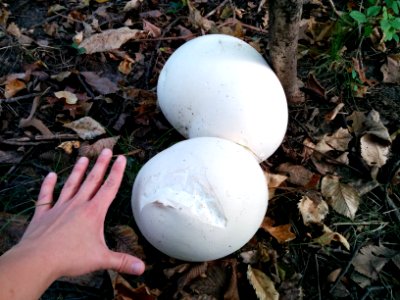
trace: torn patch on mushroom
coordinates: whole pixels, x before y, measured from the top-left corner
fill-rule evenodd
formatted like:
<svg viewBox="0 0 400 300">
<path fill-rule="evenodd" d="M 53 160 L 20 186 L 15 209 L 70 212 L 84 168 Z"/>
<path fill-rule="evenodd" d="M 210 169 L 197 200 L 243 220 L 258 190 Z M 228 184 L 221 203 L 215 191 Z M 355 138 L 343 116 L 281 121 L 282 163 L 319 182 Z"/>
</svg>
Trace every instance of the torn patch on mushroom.
<svg viewBox="0 0 400 300">
<path fill-rule="evenodd" d="M 140 211 L 146 206 L 151 204 L 160 209 L 175 209 L 185 215 L 189 215 L 203 223 L 220 228 L 225 228 L 228 221 L 222 206 L 212 188 L 211 184 L 207 181 L 206 176 L 193 176 L 189 170 L 182 170 L 177 172 L 167 173 L 163 175 L 159 174 L 151 177 L 147 180 L 155 182 L 163 182 L 163 186 L 156 190 L 147 188 L 152 185 L 144 184 L 145 188 L 143 192 L 143 200 L 140 207 Z"/>
</svg>

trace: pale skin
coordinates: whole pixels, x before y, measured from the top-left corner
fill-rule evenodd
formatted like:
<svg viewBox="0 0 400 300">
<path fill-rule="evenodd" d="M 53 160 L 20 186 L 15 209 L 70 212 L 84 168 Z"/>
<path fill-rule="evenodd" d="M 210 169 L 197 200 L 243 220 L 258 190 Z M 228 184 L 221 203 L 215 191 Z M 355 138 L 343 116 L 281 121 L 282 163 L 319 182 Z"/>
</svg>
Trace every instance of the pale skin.
<svg viewBox="0 0 400 300">
<path fill-rule="evenodd" d="M 0 257 L 0 299 L 38 299 L 51 283 L 62 276 L 77 276 L 101 269 L 111 269 L 128 274 L 139 275 L 144 272 L 145 266 L 141 260 L 131 255 L 111 251 L 106 245 L 104 237 L 104 220 L 109 207 L 116 195 L 121 183 L 127 160 L 122 156 L 118 156 L 111 168 L 109 175 L 103 180 L 112 157 L 112 151 L 106 148 L 100 155 L 91 171 L 84 177 L 90 161 L 85 157 L 80 158 L 74 167 L 61 192 L 57 201 L 53 203 L 53 194 L 57 179 L 56 173 L 50 173 L 44 180 L 38 198 L 34 215 L 31 222 L 19 243 Z"/>
</svg>

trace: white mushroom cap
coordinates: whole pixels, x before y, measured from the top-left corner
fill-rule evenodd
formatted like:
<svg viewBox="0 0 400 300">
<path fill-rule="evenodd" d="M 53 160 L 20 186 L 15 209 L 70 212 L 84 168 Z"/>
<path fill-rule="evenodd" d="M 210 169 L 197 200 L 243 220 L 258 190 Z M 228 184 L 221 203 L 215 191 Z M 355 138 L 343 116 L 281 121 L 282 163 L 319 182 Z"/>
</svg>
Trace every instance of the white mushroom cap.
<svg viewBox="0 0 400 300">
<path fill-rule="evenodd" d="M 196 38 L 184 44 L 175 51 L 167 61 L 159 76 L 157 89 L 159 105 L 167 120 L 184 136 L 188 138 L 207 136 L 221 137 L 233 141 L 250 149 L 260 162 L 268 158 L 279 146 L 282 141 L 286 131 L 288 116 L 287 103 L 283 88 L 275 74 L 260 54 L 248 44 L 237 38 L 226 35 L 213 34 Z"/>
<path fill-rule="evenodd" d="M 144 237 L 155 247 L 169 256 L 188 261 L 205 261 L 217 259 L 227 255 L 237 250 L 250 240 L 259 227 L 266 212 L 268 200 L 268 193 L 266 181 L 262 170 L 251 152 L 236 144 L 226 140 L 210 137 L 203 137 L 183 141 L 161 152 L 146 163 L 140 171 L 134 183 L 132 195 L 132 207 L 135 220 Z"/>
</svg>

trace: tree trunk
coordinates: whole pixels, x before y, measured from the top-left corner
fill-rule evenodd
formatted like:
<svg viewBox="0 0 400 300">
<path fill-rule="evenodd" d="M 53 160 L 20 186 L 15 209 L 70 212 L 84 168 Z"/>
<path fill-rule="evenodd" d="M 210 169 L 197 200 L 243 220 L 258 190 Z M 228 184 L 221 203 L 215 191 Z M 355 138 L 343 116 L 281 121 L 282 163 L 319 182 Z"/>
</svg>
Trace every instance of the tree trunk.
<svg viewBox="0 0 400 300">
<path fill-rule="evenodd" d="M 289 103 L 299 103 L 304 102 L 304 95 L 300 90 L 297 81 L 297 54 L 298 40 L 299 24 L 301 19 L 303 0 L 272 0 L 269 2 L 270 20 L 270 53 L 273 67 L 284 88 L 287 99 Z"/>
</svg>

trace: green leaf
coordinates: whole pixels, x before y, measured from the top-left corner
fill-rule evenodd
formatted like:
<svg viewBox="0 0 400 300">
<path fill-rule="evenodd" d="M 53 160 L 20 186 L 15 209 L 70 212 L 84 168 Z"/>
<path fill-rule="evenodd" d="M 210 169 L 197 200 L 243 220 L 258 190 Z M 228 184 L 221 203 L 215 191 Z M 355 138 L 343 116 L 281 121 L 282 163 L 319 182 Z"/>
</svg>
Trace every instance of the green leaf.
<svg viewBox="0 0 400 300">
<path fill-rule="evenodd" d="M 367 17 L 375 17 L 379 14 L 381 10 L 381 6 L 372 6 L 367 9 Z"/>
<path fill-rule="evenodd" d="M 396 19 L 389 21 L 389 23 L 391 26 L 392 27 L 397 30 L 400 30 L 400 18 L 396 18 Z"/>
<path fill-rule="evenodd" d="M 350 14 L 351 17 L 360 24 L 368 22 L 367 21 L 367 20 L 366 16 L 362 13 L 358 11 L 351 11 Z"/>
<path fill-rule="evenodd" d="M 395 33 L 393 35 L 393 39 L 398 43 L 400 39 L 399 40 L 399 36 Z"/>
<path fill-rule="evenodd" d="M 387 33 L 390 30 L 391 26 L 390 22 L 387 20 L 382 19 L 380 22 L 381 29 L 385 32 L 383 33 Z"/>
<path fill-rule="evenodd" d="M 373 26 L 371 25 L 366 25 L 364 29 L 364 36 L 368 37 L 369 36 L 372 34 L 373 30 Z"/>
</svg>

